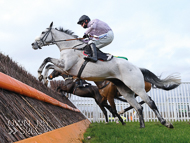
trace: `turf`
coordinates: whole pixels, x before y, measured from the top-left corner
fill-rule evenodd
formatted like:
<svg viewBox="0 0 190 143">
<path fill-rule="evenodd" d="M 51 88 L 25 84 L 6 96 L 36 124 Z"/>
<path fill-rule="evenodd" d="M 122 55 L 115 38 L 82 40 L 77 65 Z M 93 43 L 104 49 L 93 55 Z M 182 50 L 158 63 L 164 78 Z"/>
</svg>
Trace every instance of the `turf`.
<svg viewBox="0 0 190 143">
<path fill-rule="evenodd" d="M 145 124 L 145 128 L 139 128 L 139 122 L 127 122 L 125 126 L 121 125 L 122 124 L 117 124 L 113 122 L 111 124 L 111 122 L 107 124 L 103 123 L 91 123 L 89 127 L 84 135 L 84 139 L 83 142 L 86 143 L 138 143 L 186 143 L 190 143 L 190 122 L 173 122 L 174 127 L 173 129 L 169 129 L 162 125 L 158 122 L 146 122 Z M 90 139 L 88 139 L 89 137 L 90 135 Z"/>
</svg>

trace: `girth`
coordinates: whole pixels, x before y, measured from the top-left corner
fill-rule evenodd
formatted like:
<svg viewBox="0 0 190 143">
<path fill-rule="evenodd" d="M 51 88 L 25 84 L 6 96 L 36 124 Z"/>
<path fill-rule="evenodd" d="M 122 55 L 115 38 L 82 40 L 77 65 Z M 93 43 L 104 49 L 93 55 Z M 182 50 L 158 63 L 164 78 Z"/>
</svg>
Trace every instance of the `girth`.
<svg viewBox="0 0 190 143">
<path fill-rule="evenodd" d="M 89 61 L 85 60 L 79 70 L 78 73 L 77 77 L 80 79 L 82 73 L 86 65 Z"/>
<path fill-rule="evenodd" d="M 108 55 L 102 52 L 97 48 L 97 54 L 98 60 L 100 60 L 107 61 L 112 59 L 114 57 L 112 55 L 108 56 L 106 56 Z M 75 50 L 83 50 L 86 55 L 91 56 L 92 56 L 92 52 L 90 47 L 89 46 L 89 45 L 84 46 L 86 47 L 80 48 L 76 48 L 74 47 Z M 86 65 L 89 61 L 87 60 L 85 60 L 82 65 L 78 72 L 77 78 L 78 77 L 80 79 L 82 73 Z"/>
</svg>

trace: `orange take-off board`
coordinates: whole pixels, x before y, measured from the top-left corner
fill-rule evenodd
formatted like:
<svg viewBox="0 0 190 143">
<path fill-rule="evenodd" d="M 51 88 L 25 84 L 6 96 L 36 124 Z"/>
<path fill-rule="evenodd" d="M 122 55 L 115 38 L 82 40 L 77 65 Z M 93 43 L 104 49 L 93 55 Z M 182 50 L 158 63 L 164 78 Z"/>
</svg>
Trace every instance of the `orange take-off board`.
<svg viewBox="0 0 190 143">
<path fill-rule="evenodd" d="M 0 88 L 1 88 L 14 92 L 18 93 L 22 95 L 30 97 L 38 100 L 52 104 L 63 108 L 71 110 L 76 112 L 80 112 L 79 109 L 74 108 L 55 99 L 35 89 L 15 79 L 7 75 L 0 72 Z"/>
</svg>

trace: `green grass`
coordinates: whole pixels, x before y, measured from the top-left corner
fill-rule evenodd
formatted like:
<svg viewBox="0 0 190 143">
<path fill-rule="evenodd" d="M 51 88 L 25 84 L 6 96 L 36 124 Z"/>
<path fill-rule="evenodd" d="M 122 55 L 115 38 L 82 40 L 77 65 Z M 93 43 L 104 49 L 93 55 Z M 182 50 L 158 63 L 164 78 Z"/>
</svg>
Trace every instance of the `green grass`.
<svg viewBox="0 0 190 143">
<path fill-rule="evenodd" d="M 121 123 L 119 124 L 109 122 L 108 124 L 102 123 L 91 123 L 89 127 L 84 135 L 84 139 L 83 142 L 86 143 L 190 143 L 190 122 L 173 122 L 174 127 L 173 129 L 169 129 L 164 126 L 159 123 L 161 122 L 145 122 L 145 128 L 138 128 L 140 127 L 139 122 L 127 122 L 125 126 L 121 125 Z M 87 138 L 88 136 L 92 137 L 88 140 Z"/>
</svg>

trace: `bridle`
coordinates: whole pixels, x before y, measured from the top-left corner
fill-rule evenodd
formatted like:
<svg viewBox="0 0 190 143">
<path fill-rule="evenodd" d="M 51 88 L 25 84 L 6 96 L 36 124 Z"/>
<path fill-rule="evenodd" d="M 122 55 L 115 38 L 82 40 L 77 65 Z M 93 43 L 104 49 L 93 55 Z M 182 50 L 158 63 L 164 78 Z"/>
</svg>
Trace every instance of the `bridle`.
<svg viewBox="0 0 190 143">
<path fill-rule="evenodd" d="M 53 28 L 46 28 L 49 29 L 44 35 L 41 39 L 40 37 L 40 41 L 41 41 L 43 45 L 41 46 L 46 46 L 46 44 L 44 43 L 49 35 L 50 32 L 51 34 L 52 39 L 51 42 L 47 42 L 50 44 L 47 44 L 48 46 L 54 44 L 55 44 L 55 42 L 53 38 L 53 36 L 51 32 L 51 29 Z"/>
<path fill-rule="evenodd" d="M 51 27 L 46 29 L 48 29 L 48 30 L 39 41 L 42 41 L 40 42 L 44 45 L 41 46 L 44 46 L 49 45 L 47 46 L 51 45 L 56 44 L 56 42 L 68 41 L 77 40 L 81 40 L 86 38 L 77 38 L 73 39 L 59 40 L 55 41 L 53 37 L 52 30 L 51 32 L 52 28 Z M 45 42 L 50 33 L 51 33 L 52 40 L 49 42 L 47 43 L 49 44 L 44 44 L 47 42 Z M 79 44 L 73 47 L 74 48 L 78 46 L 85 44 L 83 43 L 81 44 Z M 38 42 L 37 41 L 36 42 L 39 46 Z M 40 48 L 41 50 L 41 48 L 39 45 Z"/>
</svg>

